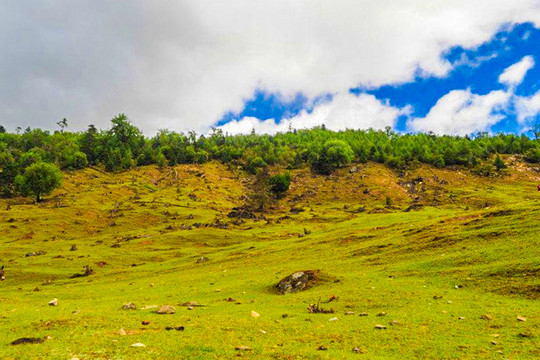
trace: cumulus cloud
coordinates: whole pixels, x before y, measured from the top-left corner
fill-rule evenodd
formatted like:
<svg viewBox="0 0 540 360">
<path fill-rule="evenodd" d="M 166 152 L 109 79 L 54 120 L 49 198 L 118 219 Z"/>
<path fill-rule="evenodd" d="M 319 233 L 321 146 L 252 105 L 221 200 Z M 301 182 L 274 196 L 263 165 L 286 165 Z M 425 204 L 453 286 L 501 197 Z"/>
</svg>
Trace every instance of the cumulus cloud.
<svg viewBox="0 0 540 360">
<path fill-rule="evenodd" d="M 427 132 L 431 131 L 437 134 L 444 134 L 465 135 L 481 131 L 485 131 L 502 119 L 505 116 L 497 112 L 505 108 L 511 96 L 509 92 L 499 90 L 491 92 L 485 95 L 480 95 L 474 94 L 468 89 L 466 90 L 454 90 L 441 98 L 437 102 L 425 117 L 412 119 L 408 124 L 409 128 L 414 131 Z"/>
<path fill-rule="evenodd" d="M 258 133 L 273 134 L 279 132 L 285 132 L 289 129 L 308 129 L 317 126 L 325 125 L 327 129 L 338 131 L 346 129 L 383 129 L 387 126 L 393 127 L 399 116 L 408 114 L 411 110 L 407 107 L 402 109 L 393 107 L 369 94 L 361 94 L 357 96 L 353 94 L 347 93 L 334 96 L 331 102 L 325 103 L 318 106 L 311 112 L 303 111 L 296 116 L 288 119 L 283 119 L 278 123 L 273 119 L 261 120 L 251 117 L 246 117 L 242 119 L 229 122 L 220 128 L 225 132 L 231 134 L 248 133 L 254 130 Z"/>
<path fill-rule="evenodd" d="M 2 0 L 0 6 L 0 121 L 9 128 L 26 125 L 53 128 L 59 119 L 67 117 L 72 129 L 81 129 L 92 123 L 104 128 L 115 113 L 124 112 L 148 134 L 165 127 L 175 130 L 205 131 L 227 111 L 238 111 L 257 88 L 287 96 L 301 92 L 310 98 L 327 93 L 344 93 L 352 86 L 374 87 L 410 81 L 418 72 L 428 76 L 445 76 L 452 67 L 440 54 L 453 46 L 474 47 L 488 40 L 503 25 L 529 21 L 540 25 L 540 6 L 536 0 L 431 0 L 392 1 L 346 0 L 333 2 L 322 0 L 277 0 L 269 1 L 235 0 L 131 1 L 79 0 L 34 1 Z"/>
<path fill-rule="evenodd" d="M 521 61 L 505 69 L 503 73 L 499 76 L 498 80 L 499 82 L 508 86 L 516 86 L 520 84 L 523 80 L 527 72 L 534 67 L 535 63 L 533 56 L 525 56 Z"/>
<path fill-rule="evenodd" d="M 482 131 L 489 131 L 490 127 L 494 125 L 505 117 L 504 113 L 512 101 L 515 105 L 518 121 L 522 123 L 526 119 L 535 115 L 540 111 L 540 92 L 528 98 L 519 97 L 514 95 L 515 88 L 522 82 L 527 71 L 534 67 L 534 57 L 526 56 L 518 62 L 506 68 L 498 78 L 499 82 L 507 86 L 506 90 L 493 91 L 485 95 L 474 94 L 469 90 L 453 90 L 438 100 L 425 117 L 409 119 L 407 123 L 409 129 L 413 131 L 426 132 L 430 131 L 439 134 L 465 135 Z"/>
<path fill-rule="evenodd" d="M 526 125 L 530 121 L 536 118 L 540 112 L 540 90 L 534 94 L 528 97 L 516 97 L 515 104 L 518 122 L 522 125 Z"/>
</svg>

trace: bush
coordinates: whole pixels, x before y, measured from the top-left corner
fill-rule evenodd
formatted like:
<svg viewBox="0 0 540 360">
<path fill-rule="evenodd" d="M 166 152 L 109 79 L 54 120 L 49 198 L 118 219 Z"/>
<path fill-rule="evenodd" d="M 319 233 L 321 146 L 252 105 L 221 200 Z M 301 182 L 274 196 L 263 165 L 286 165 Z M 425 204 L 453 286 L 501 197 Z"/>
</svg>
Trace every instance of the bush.
<svg viewBox="0 0 540 360">
<path fill-rule="evenodd" d="M 275 194 L 279 196 L 280 195 L 284 194 L 289 188 L 291 180 L 291 175 L 289 171 L 283 173 L 281 173 L 271 176 L 269 181 L 271 186 L 270 190 Z"/>
<path fill-rule="evenodd" d="M 268 167 L 267 166 L 267 163 L 261 158 L 263 157 L 255 157 L 250 160 L 248 165 L 247 170 L 253 174 L 257 173 L 257 169 L 264 168 Z"/>
</svg>

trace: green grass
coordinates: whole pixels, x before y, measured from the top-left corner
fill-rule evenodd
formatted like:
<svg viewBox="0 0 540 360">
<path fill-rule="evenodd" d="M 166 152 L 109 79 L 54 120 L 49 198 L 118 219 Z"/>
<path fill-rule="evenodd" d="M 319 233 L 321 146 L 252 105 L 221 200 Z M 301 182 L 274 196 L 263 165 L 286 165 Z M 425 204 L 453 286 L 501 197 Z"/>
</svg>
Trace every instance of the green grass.
<svg viewBox="0 0 540 360">
<path fill-rule="evenodd" d="M 178 166 L 176 174 L 150 167 L 119 174 L 106 174 L 90 169 L 66 175 L 65 185 L 44 203 L 36 205 L 24 199 L 3 200 L 0 218 L 0 262 L 5 265 L 7 279 L 0 284 L 0 359 L 162 359 L 185 358 L 195 359 L 236 358 L 240 353 L 249 358 L 306 359 L 364 358 L 369 359 L 540 359 L 540 194 L 535 192 L 536 173 L 511 170 L 506 177 L 487 179 L 456 171 L 420 168 L 402 177 L 376 164 L 363 165 L 360 172 L 352 174 L 343 169 L 331 177 L 313 176 L 306 170 L 294 170 L 290 193 L 276 204 L 263 220 L 234 225 L 226 214 L 241 203 L 250 180 L 214 163 L 201 166 Z M 305 292 L 278 296 L 271 286 L 296 270 L 321 269 L 323 280 Z M 426 188 L 418 201 L 425 206 L 418 211 L 403 212 L 414 196 L 397 183 L 422 175 Z M 328 299 L 332 294 L 339 299 L 321 306 L 335 309 L 335 314 L 310 314 L 307 305 Z M 41 344 L 9 346 L 18 337 L 52 337 Z M 177 312 L 172 315 L 159 315 L 144 306 L 175 305 Z M 89 277 L 71 279 L 72 274 L 81 273 L 87 264 L 97 272 Z M 369 213 L 383 206 L 388 196 L 395 206 L 386 213 Z M 207 306 L 190 310 L 178 304 L 192 300 Z M 134 301 L 138 310 L 121 310 L 122 304 Z M 435 175 L 450 182 L 443 187 L 431 178 Z M 165 331 L 166 326 L 185 326 L 185 331 Z M 288 212 L 292 206 L 306 209 L 297 215 Z M 213 227 L 217 220 L 230 225 L 228 229 Z M 45 255 L 25 257 L 28 252 L 46 251 Z M 349 211 L 365 204 L 366 213 Z M 234 350 L 239 344 L 253 348 L 247 351 Z M 60 301 L 57 307 L 47 306 L 54 297 Z M 196 264 L 201 255 L 210 258 L 208 262 Z M 147 345 L 143 348 L 131 348 L 137 341 Z M 250 316 L 251 310 L 260 313 L 259 319 Z M 517 316 L 527 317 L 527 322 L 516 321 Z M 384 330 L 375 329 L 376 324 L 386 325 Z M 481 319 L 482 314 L 491 315 L 491 320 Z M 186 230 L 196 222 L 204 225 Z M 304 228 L 312 232 L 303 237 Z M 75 244 L 79 250 L 68 251 Z"/>
</svg>

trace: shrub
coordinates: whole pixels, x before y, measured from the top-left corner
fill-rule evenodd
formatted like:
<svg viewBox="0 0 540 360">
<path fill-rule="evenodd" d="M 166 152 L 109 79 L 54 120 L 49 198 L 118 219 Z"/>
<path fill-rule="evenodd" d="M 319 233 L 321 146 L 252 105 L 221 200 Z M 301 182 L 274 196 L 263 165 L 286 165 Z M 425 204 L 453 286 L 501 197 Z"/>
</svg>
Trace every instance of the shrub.
<svg viewBox="0 0 540 360">
<path fill-rule="evenodd" d="M 271 176 L 269 181 L 271 186 L 270 190 L 275 194 L 279 196 L 280 195 L 284 194 L 289 188 L 291 180 L 291 175 L 289 171 L 283 173 L 281 173 Z"/>
</svg>

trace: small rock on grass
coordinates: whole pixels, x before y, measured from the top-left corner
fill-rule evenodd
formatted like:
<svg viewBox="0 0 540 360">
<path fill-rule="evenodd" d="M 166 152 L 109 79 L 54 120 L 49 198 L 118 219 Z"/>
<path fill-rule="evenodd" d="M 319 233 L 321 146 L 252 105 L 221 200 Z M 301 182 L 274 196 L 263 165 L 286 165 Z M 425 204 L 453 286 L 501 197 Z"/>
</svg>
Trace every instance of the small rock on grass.
<svg viewBox="0 0 540 360">
<path fill-rule="evenodd" d="M 480 316 L 481 319 L 486 320 L 492 320 L 493 318 L 492 316 L 487 314 L 484 314 Z"/>
<path fill-rule="evenodd" d="M 185 330 L 184 326 L 177 326 L 175 327 L 167 326 L 165 329 L 168 331 L 174 330 L 179 331 L 183 331 Z"/>
<path fill-rule="evenodd" d="M 12 342 L 11 341 L 11 345 L 30 344 L 34 344 L 43 343 L 44 341 L 43 339 L 37 338 L 20 338 L 16 340 Z"/>
<path fill-rule="evenodd" d="M 321 351 L 328 350 L 328 348 L 322 345 L 318 347 L 317 350 L 323 350 Z"/>
<path fill-rule="evenodd" d="M 127 310 L 136 310 L 137 307 L 136 306 L 134 303 L 127 303 L 122 306 L 122 309 Z"/>
<path fill-rule="evenodd" d="M 173 306 L 168 305 L 164 305 L 160 307 L 157 312 L 159 314 L 173 314 L 177 311 L 176 310 Z"/>
<path fill-rule="evenodd" d="M 498 345 L 498 342 L 494 340 L 492 340 L 491 343 L 493 345 Z"/>
<path fill-rule="evenodd" d="M 144 320 L 140 323 L 143 325 L 149 325 L 150 323 L 150 321 L 146 320 Z"/>
<path fill-rule="evenodd" d="M 120 329 L 119 331 L 119 335 L 122 336 L 123 336 L 127 335 L 126 331 L 124 329 Z"/>
<path fill-rule="evenodd" d="M 235 350 L 243 351 L 246 351 L 251 350 L 251 347 L 243 345 L 239 346 L 237 346 L 236 345 Z"/>
<path fill-rule="evenodd" d="M 378 324 L 376 326 L 375 324 L 375 329 L 380 329 L 378 330 L 385 329 L 386 329 L 386 326 Z"/>
<path fill-rule="evenodd" d="M 250 316 L 256 318 L 260 317 L 260 314 L 254 311 L 251 311 Z"/>
<path fill-rule="evenodd" d="M 353 311 L 348 311 L 344 314 L 347 315 L 355 315 L 355 312 Z"/>
<path fill-rule="evenodd" d="M 519 316 L 518 315 L 517 320 L 522 322 L 526 322 L 527 320 L 525 317 Z"/>
<path fill-rule="evenodd" d="M 58 299 L 54 298 L 56 299 L 51 300 L 48 304 L 51 306 L 57 306 L 58 304 Z"/>
<path fill-rule="evenodd" d="M 386 316 L 387 315 L 386 312 L 381 312 L 376 315 L 380 317 L 382 316 Z"/>
<path fill-rule="evenodd" d="M 145 347 L 145 344 L 141 343 L 135 343 L 130 346 L 132 347 Z"/>
<path fill-rule="evenodd" d="M 358 315 L 362 317 L 363 316 L 368 316 L 368 313 L 364 312 L 363 312 Z"/>
</svg>

